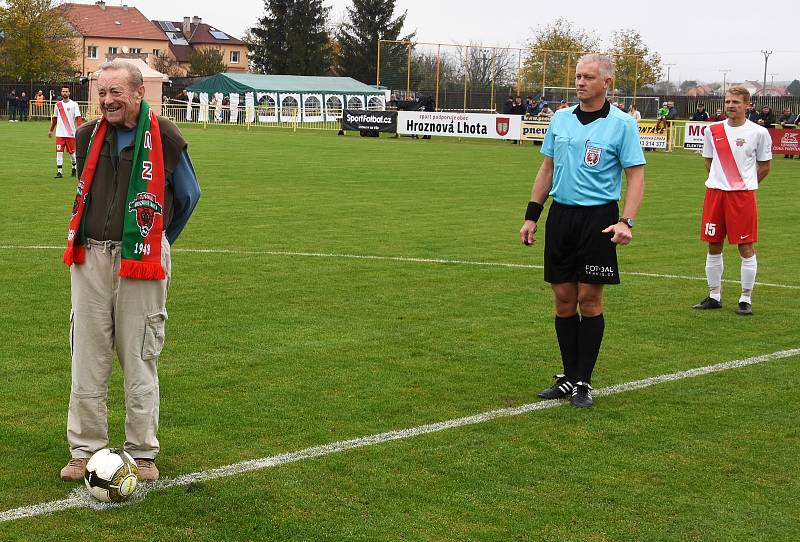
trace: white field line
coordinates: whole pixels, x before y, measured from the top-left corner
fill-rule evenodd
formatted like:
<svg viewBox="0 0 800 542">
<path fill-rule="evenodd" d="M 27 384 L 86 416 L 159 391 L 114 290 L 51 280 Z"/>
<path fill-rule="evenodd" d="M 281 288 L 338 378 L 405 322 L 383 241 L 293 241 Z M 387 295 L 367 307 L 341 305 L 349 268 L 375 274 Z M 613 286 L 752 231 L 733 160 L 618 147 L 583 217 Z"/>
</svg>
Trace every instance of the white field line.
<svg viewBox="0 0 800 542">
<path fill-rule="evenodd" d="M 74 489 L 69 498 L 12 509 L 0 513 L 0 523 L 78 508 L 104 509 L 124 506 L 143 500 L 150 491 L 162 490 L 231 476 L 319 457 L 350 450 L 481 423 L 500 418 L 517 416 L 525 413 L 563 406 L 566 401 L 546 400 L 510 408 L 505 408 L 468 416 L 406 429 L 391 431 L 307 448 L 297 451 L 237 463 L 209 470 L 182 475 L 172 478 L 165 477 L 154 483 L 141 483 L 133 497 L 125 503 L 101 503 L 95 500 L 82 488 Z M 609 396 L 674 381 L 800 355 L 800 347 L 778 352 L 691 369 L 611 386 L 595 390 L 593 396 L 598 397 Z"/>
<path fill-rule="evenodd" d="M 531 269 L 543 269 L 543 265 L 509 263 L 505 262 L 484 262 L 478 261 L 390 256 L 364 255 L 341 253 L 325 253 L 278 251 L 256 251 L 217 249 L 187 249 L 178 248 L 171 250 L 174 253 L 217 254 L 248 255 L 285 256 L 296 257 L 311 257 L 337 259 L 349 259 L 431 264 L 442 264 Z M 640 272 L 626 272 L 622 271 L 621 275 L 696 281 L 706 281 L 706 277 Z M 64 246 L 24 246 L 0 245 L 0 250 L 63 250 Z M 757 286 L 790 289 L 800 289 L 800 285 L 796 285 L 756 282 Z M 722 279 L 723 283 L 739 284 L 740 280 Z"/>
</svg>

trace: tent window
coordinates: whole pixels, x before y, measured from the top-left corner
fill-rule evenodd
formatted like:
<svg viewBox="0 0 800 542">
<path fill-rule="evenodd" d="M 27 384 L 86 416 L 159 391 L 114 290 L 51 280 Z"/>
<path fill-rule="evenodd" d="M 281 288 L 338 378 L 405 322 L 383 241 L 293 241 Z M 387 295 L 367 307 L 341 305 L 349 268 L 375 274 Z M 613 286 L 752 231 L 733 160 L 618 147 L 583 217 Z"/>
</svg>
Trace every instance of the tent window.
<svg viewBox="0 0 800 542">
<path fill-rule="evenodd" d="M 304 107 L 305 109 L 305 115 L 310 116 L 322 116 L 321 104 L 320 100 L 314 96 L 310 96 L 305 99 Z"/>
<path fill-rule="evenodd" d="M 294 97 L 290 96 L 285 96 L 282 101 L 282 116 L 296 116 L 298 113 L 298 101 Z"/>
<path fill-rule="evenodd" d="M 327 108 L 330 114 L 340 116 L 342 113 L 342 102 L 339 97 L 331 96 L 326 101 Z"/>
<path fill-rule="evenodd" d="M 380 98 L 375 96 L 368 98 L 368 110 L 382 110 L 383 108 L 383 104 Z"/>
<path fill-rule="evenodd" d="M 276 103 L 274 99 L 269 95 L 265 95 L 259 100 L 258 105 L 260 111 L 262 115 L 272 116 L 276 116 Z"/>
</svg>

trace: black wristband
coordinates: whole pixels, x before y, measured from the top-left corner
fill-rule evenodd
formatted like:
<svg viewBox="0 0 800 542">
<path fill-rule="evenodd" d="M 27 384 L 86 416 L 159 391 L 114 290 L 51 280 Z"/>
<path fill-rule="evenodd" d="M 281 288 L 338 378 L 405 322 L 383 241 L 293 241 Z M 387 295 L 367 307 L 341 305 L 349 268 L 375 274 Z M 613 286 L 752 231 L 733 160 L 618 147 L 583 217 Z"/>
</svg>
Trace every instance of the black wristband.
<svg viewBox="0 0 800 542">
<path fill-rule="evenodd" d="M 527 206 L 525 216 L 525 220 L 530 220 L 536 222 L 539 220 L 540 216 L 544 209 L 543 205 L 538 203 L 534 201 L 530 201 Z"/>
</svg>

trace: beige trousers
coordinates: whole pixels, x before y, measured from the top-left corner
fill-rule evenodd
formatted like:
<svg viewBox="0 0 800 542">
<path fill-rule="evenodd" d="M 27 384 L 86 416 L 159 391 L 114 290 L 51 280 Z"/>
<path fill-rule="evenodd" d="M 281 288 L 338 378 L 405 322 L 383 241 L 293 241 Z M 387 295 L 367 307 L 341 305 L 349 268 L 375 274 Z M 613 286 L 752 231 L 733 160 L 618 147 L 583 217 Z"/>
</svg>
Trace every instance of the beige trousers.
<svg viewBox="0 0 800 542">
<path fill-rule="evenodd" d="M 70 342 L 72 357 L 72 382 L 67 424 L 67 436 L 72 458 L 89 458 L 95 451 L 108 446 L 107 393 L 112 371 L 113 355 L 115 350 L 123 372 L 126 409 L 124 449 L 134 457 L 154 459 L 160 450 L 157 435 L 159 420 L 159 386 L 157 370 L 159 356 L 163 346 L 167 315 L 165 304 L 171 272 L 170 248 L 166 236 L 162 238 L 162 262 L 168 278 L 161 280 L 141 280 L 118 277 L 121 257 L 120 242 L 87 240 L 85 264 L 71 266 L 72 308 L 70 322 Z"/>
</svg>

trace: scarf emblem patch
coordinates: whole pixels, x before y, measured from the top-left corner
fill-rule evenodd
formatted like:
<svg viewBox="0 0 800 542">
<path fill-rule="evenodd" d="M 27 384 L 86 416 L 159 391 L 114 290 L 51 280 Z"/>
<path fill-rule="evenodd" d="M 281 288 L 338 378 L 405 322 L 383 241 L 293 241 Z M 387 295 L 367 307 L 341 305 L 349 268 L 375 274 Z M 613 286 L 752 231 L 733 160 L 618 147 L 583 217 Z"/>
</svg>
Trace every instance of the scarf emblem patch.
<svg viewBox="0 0 800 542">
<path fill-rule="evenodd" d="M 162 207 L 158 202 L 154 194 L 147 192 L 137 193 L 134 199 L 128 206 L 128 211 L 136 213 L 137 224 L 142 237 L 146 238 L 153 226 L 155 216 L 162 214 Z"/>
</svg>

